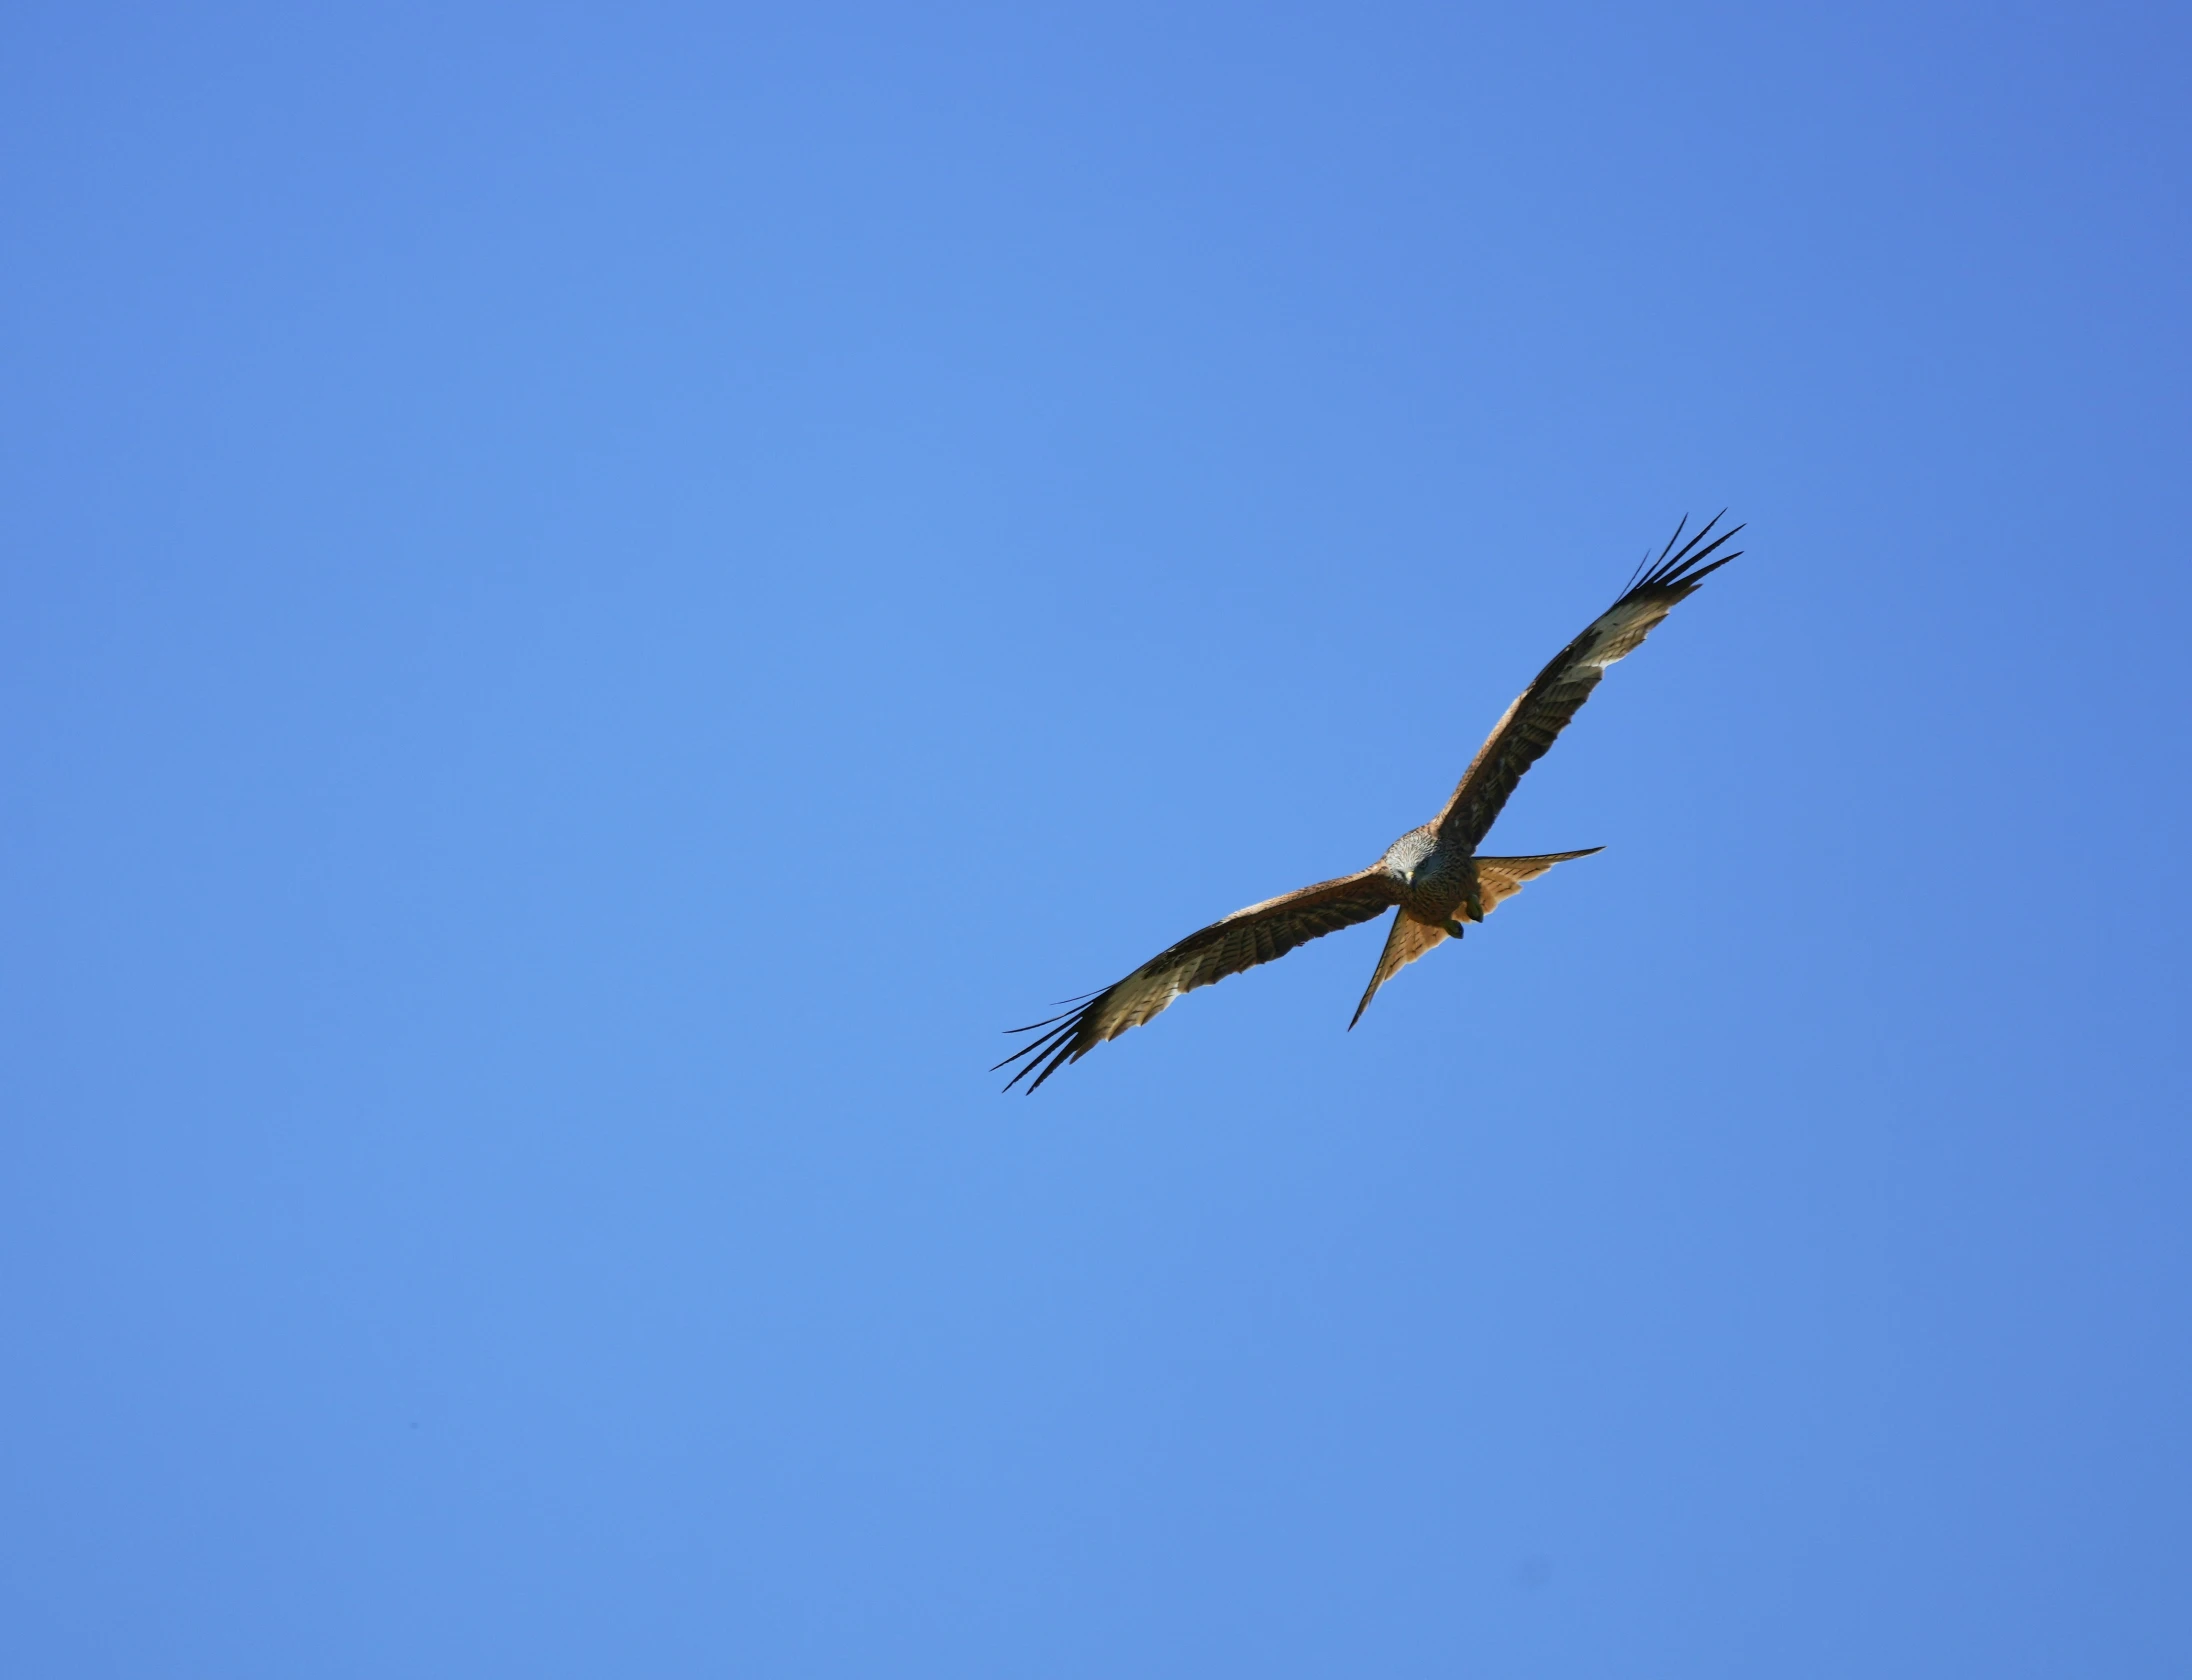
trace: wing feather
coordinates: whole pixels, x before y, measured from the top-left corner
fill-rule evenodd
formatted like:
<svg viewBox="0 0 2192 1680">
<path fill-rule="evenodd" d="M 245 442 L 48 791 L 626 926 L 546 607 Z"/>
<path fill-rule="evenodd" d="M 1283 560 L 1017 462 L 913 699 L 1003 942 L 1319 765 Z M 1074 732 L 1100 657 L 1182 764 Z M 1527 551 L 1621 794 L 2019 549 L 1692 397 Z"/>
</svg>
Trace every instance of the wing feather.
<svg viewBox="0 0 2192 1680">
<path fill-rule="evenodd" d="M 1743 527 L 1736 526 L 1707 541 L 1721 516 L 1717 515 L 1679 548 L 1686 519 L 1657 558 L 1644 565 L 1620 598 L 1554 658 L 1503 715 L 1470 764 L 1437 821 L 1441 841 L 1473 848 L 1484 839 L 1522 775 L 1543 755 L 1597 686 L 1606 668 L 1635 649 L 1661 620 L 1710 574 L 1742 551 L 1711 557 Z"/>
<path fill-rule="evenodd" d="M 1398 903 L 1396 882 L 1376 866 L 1356 874 L 1312 885 L 1236 912 L 1184 938 L 1118 982 L 1059 1015 L 1011 1031 L 1039 1035 L 997 1065 L 997 1070 L 1022 1061 L 1005 1090 L 1032 1074 L 1031 1093 L 1064 1064 L 1079 1059 L 1098 1044 L 1156 1017 L 1179 995 L 1277 958 L 1310 940 L 1371 919 Z"/>
</svg>

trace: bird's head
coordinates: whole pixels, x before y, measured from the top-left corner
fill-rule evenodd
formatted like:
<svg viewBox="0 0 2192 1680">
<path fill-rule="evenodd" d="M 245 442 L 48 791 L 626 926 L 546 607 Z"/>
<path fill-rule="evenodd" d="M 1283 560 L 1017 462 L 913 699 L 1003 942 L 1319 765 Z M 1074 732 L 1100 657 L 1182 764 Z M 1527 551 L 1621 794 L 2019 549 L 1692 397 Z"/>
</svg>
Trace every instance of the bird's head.
<svg viewBox="0 0 2192 1680">
<path fill-rule="evenodd" d="M 1390 846 L 1380 861 L 1380 866 L 1389 873 L 1402 879 L 1412 881 L 1417 870 L 1435 847 L 1436 837 L 1432 825 L 1425 825 L 1403 835 Z"/>
</svg>

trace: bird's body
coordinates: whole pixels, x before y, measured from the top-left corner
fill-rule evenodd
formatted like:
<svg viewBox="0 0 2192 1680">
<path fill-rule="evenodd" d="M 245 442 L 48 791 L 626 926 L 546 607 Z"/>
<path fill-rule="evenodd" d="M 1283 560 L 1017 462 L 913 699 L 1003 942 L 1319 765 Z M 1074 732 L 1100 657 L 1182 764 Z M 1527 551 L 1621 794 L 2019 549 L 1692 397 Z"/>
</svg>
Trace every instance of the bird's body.
<svg viewBox="0 0 2192 1680">
<path fill-rule="evenodd" d="M 1370 868 L 1247 907 L 1181 940 L 1123 979 L 1056 1017 L 1018 1030 L 1039 1035 L 998 1067 L 1024 1061 L 1006 1088 L 1031 1075 L 1029 1091 L 1098 1044 L 1154 1017 L 1182 993 L 1282 955 L 1308 940 L 1395 911 L 1384 949 L 1354 1016 L 1356 1021 L 1390 975 L 1489 913 L 1497 904 L 1553 865 L 1600 849 L 1521 857 L 1493 857 L 1477 851 L 1515 785 L 1571 719 L 1611 665 L 1636 648 L 1669 611 L 1737 553 L 1710 558 L 1741 526 L 1707 542 L 1717 517 L 1676 553 L 1681 529 L 1616 602 L 1548 664 L 1493 728 L 1438 817 L 1401 835 Z"/>
<path fill-rule="evenodd" d="M 1449 930 L 1457 913 L 1467 911 L 1473 903 L 1479 906 L 1471 919 L 1482 920 L 1476 861 L 1472 850 L 1456 842 L 1442 841 L 1433 823 L 1409 830 L 1393 843 L 1375 866 L 1393 881 L 1399 913 L 1425 925 Z"/>
</svg>

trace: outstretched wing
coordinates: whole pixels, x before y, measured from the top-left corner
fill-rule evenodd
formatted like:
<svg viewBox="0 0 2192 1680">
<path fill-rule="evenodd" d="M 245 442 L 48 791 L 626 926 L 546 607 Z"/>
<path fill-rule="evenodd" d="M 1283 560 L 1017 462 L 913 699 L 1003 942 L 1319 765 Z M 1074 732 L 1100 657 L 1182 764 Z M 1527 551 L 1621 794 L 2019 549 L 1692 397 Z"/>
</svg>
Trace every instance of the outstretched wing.
<svg viewBox="0 0 2192 1680">
<path fill-rule="evenodd" d="M 1437 821 L 1441 842 L 1473 848 L 1483 840 L 1522 775 L 1548 748 L 1602 679 L 1605 668 L 1633 651 L 1674 606 L 1694 591 L 1708 574 L 1737 557 L 1740 551 L 1709 558 L 1743 527 L 1737 526 L 1708 541 L 1718 515 L 1676 552 L 1683 526 L 1615 603 L 1554 658 L 1506 712 L 1478 752 Z"/>
<path fill-rule="evenodd" d="M 1236 912 L 1183 939 L 1121 980 L 1061 1015 L 1013 1031 L 1040 1035 L 996 1067 L 1001 1068 L 1026 1059 L 1004 1089 L 1033 1074 L 1030 1093 L 1062 1065 L 1079 1059 L 1098 1044 L 1155 1017 L 1183 993 L 1279 957 L 1311 939 L 1372 919 L 1397 903 L 1397 883 L 1376 866 L 1356 874 L 1313 885 Z"/>
</svg>

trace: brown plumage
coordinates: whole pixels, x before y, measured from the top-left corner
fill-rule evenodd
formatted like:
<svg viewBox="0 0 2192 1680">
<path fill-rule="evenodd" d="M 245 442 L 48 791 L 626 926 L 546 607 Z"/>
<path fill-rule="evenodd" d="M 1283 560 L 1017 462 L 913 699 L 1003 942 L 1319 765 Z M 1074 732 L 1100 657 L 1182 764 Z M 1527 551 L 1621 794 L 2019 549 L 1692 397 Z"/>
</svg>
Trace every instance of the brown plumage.
<svg viewBox="0 0 2192 1680">
<path fill-rule="evenodd" d="M 1524 772 L 1545 752 L 1602 679 L 1606 667 L 1624 657 L 1710 574 L 1742 551 L 1712 556 L 1743 527 L 1711 537 L 1718 515 L 1678 549 L 1686 519 L 1657 558 L 1645 563 L 1620 597 L 1542 670 L 1496 724 L 1437 818 L 1403 835 L 1369 868 L 1247 907 L 1186 937 L 1108 988 L 1077 1001 L 1064 1014 L 1011 1031 L 1038 1035 L 996 1067 L 1022 1062 L 1005 1089 L 1031 1076 L 1030 1093 L 1067 1062 L 1161 1012 L 1180 994 L 1275 959 L 1307 941 L 1397 909 L 1386 944 L 1349 1028 L 1392 974 L 1464 929 L 1458 915 L 1477 921 L 1553 865 L 1602 848 L 1525 857 L 1480 857 L 1476 852 Z"/>
</svg>

